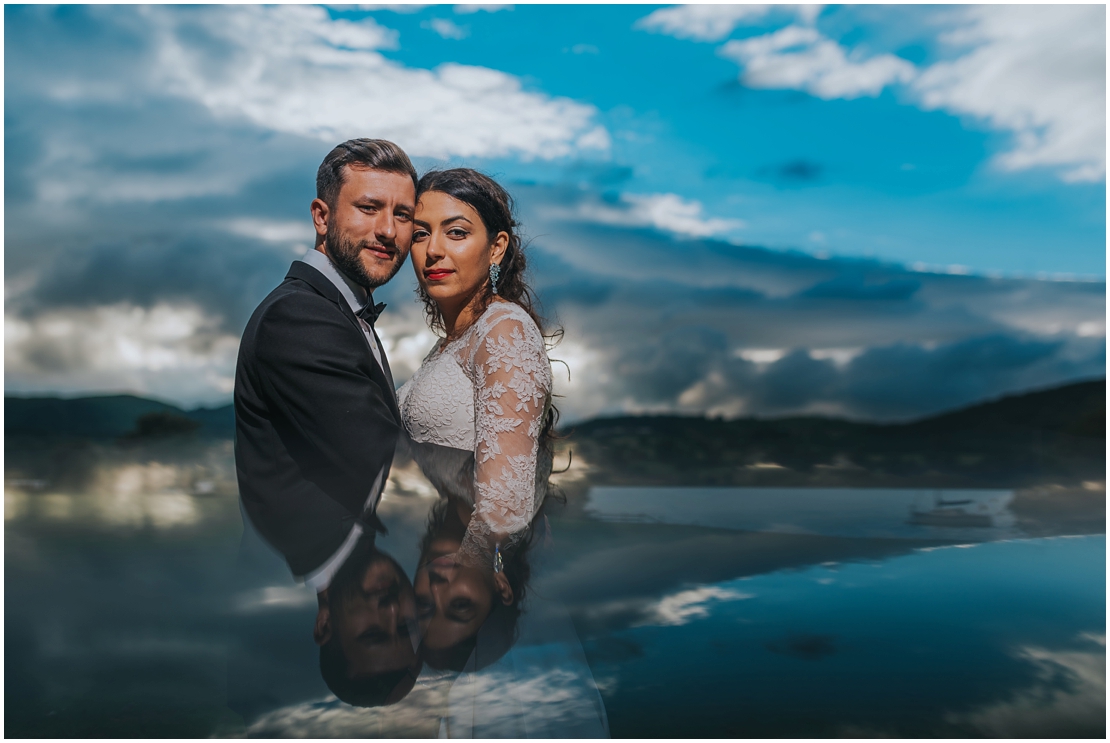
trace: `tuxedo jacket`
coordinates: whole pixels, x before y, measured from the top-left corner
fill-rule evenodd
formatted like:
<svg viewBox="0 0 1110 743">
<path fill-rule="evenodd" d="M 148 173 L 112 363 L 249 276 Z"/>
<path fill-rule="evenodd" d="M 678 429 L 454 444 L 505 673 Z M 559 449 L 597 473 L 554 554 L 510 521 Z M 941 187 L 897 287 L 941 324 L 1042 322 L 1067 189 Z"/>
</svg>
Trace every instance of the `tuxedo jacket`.
<svg viewBox="0 0 1110 743">
<path fill-rule="evenodd" d="M 242 507 L 263 538 L 284 555 L 294 575 L 304 575 L 323 564 L 338 549 L 363 510 L 379 470 L 385 483 L 401 425 L 394 389 L 374 357 L 358 319 L 338 289 L 325 276 L 307 263 L 296 261 L 283 281 L 255 310 L 244 331 L 237 362 L 234 396 L 236 425 L 235 458 Z"/>
</svg>

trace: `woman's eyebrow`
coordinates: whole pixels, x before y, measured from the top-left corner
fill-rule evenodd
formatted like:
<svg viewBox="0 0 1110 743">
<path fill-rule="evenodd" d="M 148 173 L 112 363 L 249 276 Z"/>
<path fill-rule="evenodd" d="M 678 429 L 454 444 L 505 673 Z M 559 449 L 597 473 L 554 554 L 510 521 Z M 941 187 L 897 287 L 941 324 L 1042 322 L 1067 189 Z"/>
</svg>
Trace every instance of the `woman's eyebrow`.
<svg viewBox="0 0 1110 743">
<path fill-rule="evenodd" d="M 441 225 L 446 225 L 458 221 L 464 221 L 469 224 L 473 224 L 469 219 L 462 215 L 458 215 L 442 220 Z"/>
</svg>

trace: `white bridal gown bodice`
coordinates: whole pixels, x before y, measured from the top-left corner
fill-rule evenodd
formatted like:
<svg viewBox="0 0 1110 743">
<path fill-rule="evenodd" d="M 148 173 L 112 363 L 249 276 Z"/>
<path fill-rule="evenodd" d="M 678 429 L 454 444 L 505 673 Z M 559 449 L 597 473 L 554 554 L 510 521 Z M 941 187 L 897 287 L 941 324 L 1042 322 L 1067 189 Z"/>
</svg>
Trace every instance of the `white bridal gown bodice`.
<svg viewBox="0 0 1110 743">
<path fill-rule="evenodd" d="M 459 556 L 482 562 L 498 543 L 504 548 L 521 537 L 542 503 L 551 466 L 550 456 L 540 451 L 539 438 L 551 400 L 552 376 L 543 338 L 537 326 L 524 309 L 511 302 L 497 301 L 457 340 L 437 344 L 398 394 L 402 420 L 413 445 L 414 457 L 432 484 L 441 492 L 461 499 L 475 508 Z"/>
</svg>

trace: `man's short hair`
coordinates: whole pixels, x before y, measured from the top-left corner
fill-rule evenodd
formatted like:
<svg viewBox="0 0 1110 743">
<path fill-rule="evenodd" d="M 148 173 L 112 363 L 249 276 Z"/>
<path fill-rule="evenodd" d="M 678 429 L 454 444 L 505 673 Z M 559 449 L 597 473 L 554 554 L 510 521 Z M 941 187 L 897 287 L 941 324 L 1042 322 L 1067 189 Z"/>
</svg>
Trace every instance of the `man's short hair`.
<svg viewBox="0 0 1110 743">
<path fill-rule="evenodd" d="M 392 142 L 380 139 L 359 138 L 349 140 L 336 146 L 325 158 L 318 169 L 316 183 L 317 197 L 333 208 L 344 180 L 344 166 L 353 166 L 411 176 L 415 190 L 418 180 L 417 173 L 409 158 L 402 149 Z"/>
</svg>

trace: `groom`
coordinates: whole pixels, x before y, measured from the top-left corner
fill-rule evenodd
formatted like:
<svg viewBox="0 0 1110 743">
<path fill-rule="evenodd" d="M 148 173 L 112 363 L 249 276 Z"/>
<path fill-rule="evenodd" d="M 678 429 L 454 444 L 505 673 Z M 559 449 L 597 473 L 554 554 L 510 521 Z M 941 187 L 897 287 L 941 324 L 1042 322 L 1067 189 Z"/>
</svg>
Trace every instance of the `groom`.
<svg viewBox="0 0 1110 743">
<path fill-rule="evenodd" d="M 376 305 L 371 292 L 394 277 L 410 251 L 417 175 L 407 155 L 392 142 L 355 138 L 337 146 L 326 156 L 317 173 L 317 197 L 310 205 L 316 236 L 314 249 L 292 264 L 285 279 L 255 310 L 245 329 L 239 351 L 235 381 L 236 463 L 242 508 L 260 534 L 285 557 L 292 572 L 318 591 L 323 591 L 367 528 L 385 531 L 373 513 L 387 478 L 401 424 L 391 372 L 373 323 L 384 305 Z"/>
</svg>

